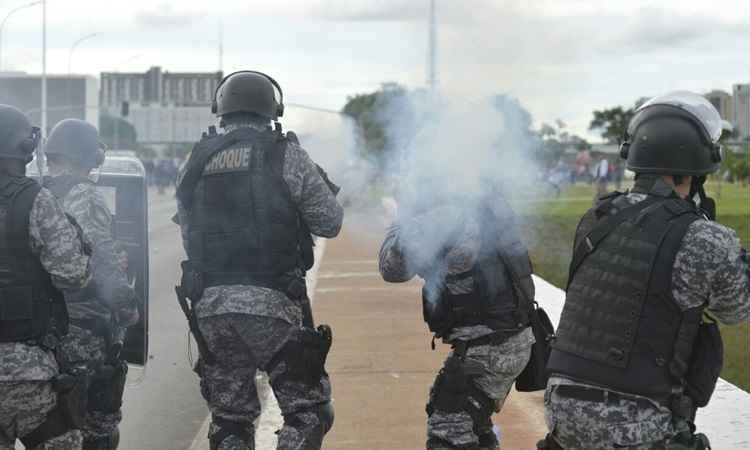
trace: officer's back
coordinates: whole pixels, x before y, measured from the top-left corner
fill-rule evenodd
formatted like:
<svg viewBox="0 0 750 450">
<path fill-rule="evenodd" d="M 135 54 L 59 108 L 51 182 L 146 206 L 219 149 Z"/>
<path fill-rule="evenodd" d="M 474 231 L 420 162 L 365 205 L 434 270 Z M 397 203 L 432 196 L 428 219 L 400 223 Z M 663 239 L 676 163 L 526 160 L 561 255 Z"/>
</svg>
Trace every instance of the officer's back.
<svg viewBox="0 0 750 450">
<path fill-rule="evenodd" d="M 25 175 L 25 168 L 39 142 L 39 129 L 32 126 L 21 112 L 12 107 L 0 105 L 0 312 L 0 434 L 0 448 L 12 449 L 17 438 L 29 449 L 43 444 L 45 448 L 59 450 L 81 448 L 81 434 L 71 428 L 71 423 L 82 419 L 83 410 L 67 408 L 72 403 L 63 401 L 63 396 L 73 397 L 80 392 L 81 380 L 68 376 L 64 384 L 60 372 L 66 369 L 58 364 L 54 354 L 60 339 L 67 331 L 67 310 L 60 290 L 83 288 L 89 281 L 88 258 L 83 252 L 80 238 L 51 193 Z"/>
</svg>

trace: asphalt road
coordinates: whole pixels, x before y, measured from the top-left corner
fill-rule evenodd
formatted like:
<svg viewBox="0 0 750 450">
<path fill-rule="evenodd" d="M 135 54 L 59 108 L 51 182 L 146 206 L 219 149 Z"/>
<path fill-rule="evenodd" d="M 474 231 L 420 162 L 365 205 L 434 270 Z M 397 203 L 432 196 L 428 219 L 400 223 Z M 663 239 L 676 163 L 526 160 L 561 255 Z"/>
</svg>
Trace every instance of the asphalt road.
<svg viewBox="0 0 750 450">
<path fill-rule="evenodd" d="M 150 221 L 149 228 L 150 252 L 150 358 L 144 377 L 141 371 L 131 370 L 124 402 L 124 419 L 121 425 L 121 444 L 119 448 L 123 450 L 184 450 L 189 448 L 208 413 L 204 402 L 199 393 L 198 379 L 191 370 L 187 355 L 187 328 L 185 319 L 175 299 L 174 287 L 179 278 L 179 263 L 184 257 L 179 235 L 179 228 L 169 220 L 176 210 L 172 193 L 161 195 L 152 190 L 150 194 Z M 138 385 L 132 384 L 142 378 Z"/>
</svg>

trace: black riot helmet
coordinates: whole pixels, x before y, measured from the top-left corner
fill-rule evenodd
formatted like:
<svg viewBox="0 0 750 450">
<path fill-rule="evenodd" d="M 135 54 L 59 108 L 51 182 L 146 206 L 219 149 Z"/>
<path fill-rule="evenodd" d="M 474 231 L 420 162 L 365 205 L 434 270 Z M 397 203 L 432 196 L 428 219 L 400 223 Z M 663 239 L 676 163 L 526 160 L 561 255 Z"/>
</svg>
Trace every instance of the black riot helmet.
<svg viewBox="0 0 750 450">
<path fill-rule="evenodd" d="M 655 97 L 640 107 L 630 122 L 624 142 L 621 147 L 621 156 L 627 160 L 627 169 L 640 174 L 680 175 L 700 177 L 718 170 L 722 157 L 722 151 L 718 142 L 722 132 L 723 123 L 719 114 L 711 103 L 700 95 L 685 91 L 677 91 L 659 97 Z"/>
<path fill-rule="evenodd" d="M 99 134 L 96 127 L 82 120 L 76 119 L 65 119 L 57 124 L 51 131 L 44 148 L 46 154 L 63 156 L 76 166 L 89 169 L 98 167 L 105 161 L 104 146 L 99 139 Z"/>
<path fill-rule="evenodd" d="M 267 119 L 275 121 L 284 114 L 283 92 L 279 84 L 271 77 L 261 72 L 251 71 L 239 71 L 228 75 L 217 86 L 212 106 L 212 112 L 218 116 L 224 116 L 235 113 L 252 113 Z M 276 99 L 276 89 L 279 93 L 279 100 Z"/>
<path fill-rule="evenodd" d="M 39 128 L 32 125 L 28 117 L 15 107 L 7 105 L 0 104 L 0 158 L 6 158 L 20 160 L 27 164 L 33 159 L 33 154 L 41 139 L 41 133 Z"/>
</svg>

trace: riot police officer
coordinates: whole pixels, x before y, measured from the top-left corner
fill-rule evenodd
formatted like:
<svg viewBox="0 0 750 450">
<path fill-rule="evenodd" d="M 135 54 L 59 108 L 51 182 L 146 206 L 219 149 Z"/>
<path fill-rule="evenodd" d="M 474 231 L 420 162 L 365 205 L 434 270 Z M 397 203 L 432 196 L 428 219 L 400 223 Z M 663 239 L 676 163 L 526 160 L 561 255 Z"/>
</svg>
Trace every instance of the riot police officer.
<svg viewBox="0 0 750 450">
<path fill-rule="evenodd" d="M 548 367 L 552 374 L 546 394 L 546 416 L 550 434 L 539 448 L 604 450 L 614 448 L 644 449 L 704 449 L 710 447 L 704 434 L 695 435 L 693 422 L 697 408 L 708 404 L 722 366 L 722 340 L 715 322 L 704 312 L 729 325 L 750 320 L 750 260 L 734 231 L 715 222 L 715 204 L 705 193 L 703 185 L 707 175 L 719 169 L 722 154 L 718 141 L 723 127 L 719 114 L 704 97 L 688 92 L 676 92 L 652 99 L 638 110 L 629 125 L 620 156 L 627 160 L 627 168 L 636 173 L 635 187 L 629 192 L 609 194 L 584 215 L 577 230 L 565 304 Z"/>
<path fill-rule="evenodd" d="M 67 330 L 67 315 L 64 299 L 57 290 L 78 289 L 88 285 L 90 278 L 89 261 L 76 230 L 50 192 L 25 175 L 26 164 L 30 162 L 40 139 L 40 130 L 32 126 L 26 116 L 14 107 L 0 104 L 0 306 L 0 449 L 13 450 L 17 439 L 21 440 L 28 449 L 40 448 L 62 450 L 81 449 L 81 433 L 77 430 L 84 412 L 76 407 L 85 391 L 86 377 L 60 373 L 69 370 L 56 360 L 59 342 Z"/>
<path fill-rule="evenodd" d="M 512 210 L 499 192 L 478 194 L 450 193 L 443 199 L 431 192 L 417 192 L 401 202 L 396 219 L 388 231 L 380 252 L 379 268 L 386 282 L 405 282 L 419 275 L 425 282 L 422 293 L 424 318 L 435 337 L 453 347 L 432 387 L 427 408 L 427 450 L 468 449 L 497 450 L 499 445 L 490 417 L 500 410 L 510 389 L 529 361 L 534 336 L 529 325 L 530 300 L 534 295 L 530 261 Z"/>
<path fill-rule="evenodd" d="M 183 263 L 183 279 L 177 294 L 188 316 L 201 353 L 197 369 L 201 377 L 201 389 L 213 415 L 209 435 L 212 450 L 254 449 L 254 422 L 261 410 L 255 387 L 256 370 L 266 371 L 285 420 L 278 436 L 278 449 L 318 449 L 333 420 L 330 383 L 323 364 L 330 345 L 330 329 L 314 329 L 304 281 L 305 271 L 312 267 L 312 234 L 330 238 L 338 235 L 344 212 L 318 168 L 292 137 L 282 134 L 277 121 L 275 130 L 269 125 L 283 114 L 283 94 L 277 82 L 263 73 L 242 70 L 224 78 L 217 89 L 212 110 L 220 119 L 223 134 L 212 128 L 195 147 L 181 173 L 177 192 L 179 220 L 188 260 Z M 192 312 L 186 305 L 185 296 L 192 301 Z"/>
<path fill-rule="evenodd" d="M 52 129 L 45 148 L 50 176 L 45 178 L 45 185 L 61 203 L 66 213 L 73 217 L 82 230 L 84 239 L 92 249 L 91 262 L 95 289 L 69 294 L 67 298 L 71 323 L 69 336 L 63 342 L 63 356 L 70 365 L 86 365 L 92 372 L 92 381 L 89 393 L 88 412 L 83 430 L 85 450 L 116 450 L 119 440 L 118 426 L 122 418 L 121 407 L 128 365 L 122 359 L 120 353 L 125 328 L 138 322 L 137 299 L 120 259 L 117 244 L 112 235 L 112 214 L 104 198 L 89 175 L 104 162 L 104 150 L 95 127 L 87 122 L 76 119 L 67 119 L 60 122 Z"/>
</svg>

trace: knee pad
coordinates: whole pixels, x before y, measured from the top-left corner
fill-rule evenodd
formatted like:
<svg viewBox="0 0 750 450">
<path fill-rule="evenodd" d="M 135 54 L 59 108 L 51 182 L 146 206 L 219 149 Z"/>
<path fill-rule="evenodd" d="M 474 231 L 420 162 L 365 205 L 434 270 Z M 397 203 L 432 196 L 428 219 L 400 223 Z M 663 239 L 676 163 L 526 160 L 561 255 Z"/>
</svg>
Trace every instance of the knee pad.
<svg viewBox="0 0 750 450">
<path fill-rule="evenodd" d="M 483 369 L 455 356 L 450 356 L 441 370 L 431 390 L 428 404 L 426 409 L 429 417 L 437 410 L 449 413 L 465 412 L 469 414 L 477 426 L 486 424 L 495 409 L 495 402 L 475 386 L 473 381 L 475 377 L 482 373 Z"/>
<path fill-rule="evenodd" d="M 335 416 L 334 412 L 334 408 L 331 402 L 327 402 L 325 403 L 316 405 L 312 407 L 284 417 L 286 423 L 292 427 L 302 429 L 310 426 L 307 424 L 303 423 L 298 415 L 310 412 L 314 414 L 317 418 L 321 428 L 322 434 L 326 434 L 333 426 Z"/>
<path fill-rule="evenodd" d="M 323 433 L 326 434 L 332 427 L 334 423 L 335 415 L 334 407 L 331 402 L 327 402 L 318 406 L 317 410 L 317 414 L 321 424 L 323 428 Z"/>
<path fill-rule="evenodd" d="M 251 439 L 254 439 L 254 429 L 252 424 L 246 424 L 230 421 L 213 415 L 212 422 L 218 429 L 216 432 L 211 434 L 209 438 L 210 450 L 218 450 L 222 442 L 230 436 L 235 436 L 252 448 L 250 444 Z"/>
</svg>

